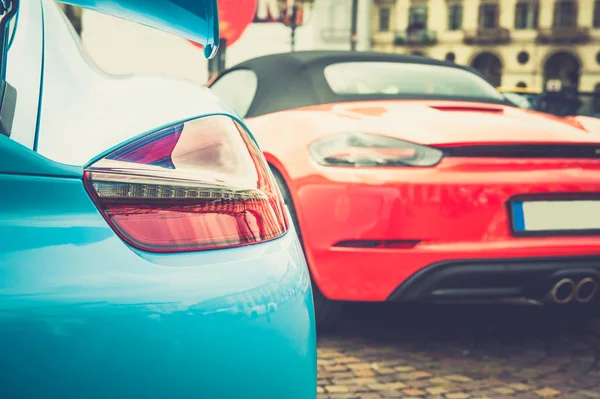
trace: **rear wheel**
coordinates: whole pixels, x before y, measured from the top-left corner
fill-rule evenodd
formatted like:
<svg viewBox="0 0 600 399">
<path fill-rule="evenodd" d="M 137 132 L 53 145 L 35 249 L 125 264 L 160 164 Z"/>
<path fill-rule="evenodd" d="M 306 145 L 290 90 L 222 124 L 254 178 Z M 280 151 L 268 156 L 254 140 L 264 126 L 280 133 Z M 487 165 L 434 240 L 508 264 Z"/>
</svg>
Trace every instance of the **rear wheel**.
<svg viewBox="0 0 600 399">
<path fill-rule="evenodd" d="M 336 327 L 342 312 L 343 306 L 343 302 L 331 300 L 325 297 L 314 281 L 311 275 L 311 279 L 313 294 L 317 329 L 320 331 L 330 330 Z M 299 225 L 296 210 L 288 187 L 280 172 L 271 165 L 271 169 L 282 194 L 284 201 L 287 206 L 302 247 L 304 249 L 302 234 Z"/>
</svg>

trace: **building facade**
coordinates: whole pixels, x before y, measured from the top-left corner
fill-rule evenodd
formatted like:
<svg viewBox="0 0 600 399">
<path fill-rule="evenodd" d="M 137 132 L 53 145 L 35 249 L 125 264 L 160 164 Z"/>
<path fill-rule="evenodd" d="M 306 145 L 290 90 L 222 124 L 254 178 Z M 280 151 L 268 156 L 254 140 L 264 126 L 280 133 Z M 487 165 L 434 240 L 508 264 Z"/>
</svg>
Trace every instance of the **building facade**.
<svg viewBox="0 0 600 399">
<path fill-rule="evenodd" d="M 346 50 L 350 49 L 350 45 L 352 5 L 352 0 L 314 0 L 313 21 L 314 38 L 311 49 L 330 50 Z M 371 49 L 371 38 L 372 4 L 372 0 L 359 0 L 357 8 L 357 48 L 358 52 Z"/>
<path fill-rule="evenodd" d="M 87 54 L 95 64 L 106 72 L 117 75 L 126 75 L 134 73 L 170 75 L 204 84 L 209 78 L 207 61 L 203 56 L 202 51 L 185 40 L 145 26 L 93 11 L 62 5 L 63 9 L 81 36 Z M 304 0 L 303 22 L 295 31 L 295 50 L 350 50 L 350 30 L 353 0 Z M 291 29 L 282 23 L 252 22 L 236 42 L 227 46 L 225 60 L 227 68 L 251 58 L 274 53 L 287 52 L 291 50 Z M 357 35 L 357 51 L 368 50 L 371 46 L 373 0 L 358 0 Z M 257 13 L 274 2 L 281 6 L 287 4 L 287 0 L 257 0 Z"/>
<path fill-rule="evenodd" d="M 596 0 L 373 0 L 372 21 L 372 46 L 374 50 L 381 51 L 418 54 L 474 67 L 496 86 L 543 89 L 549 80 L 560 80 L 563 88 L 569 87 L 584 91 L 594 91 L 600 83 L 600 1 Z"/>
</svg>

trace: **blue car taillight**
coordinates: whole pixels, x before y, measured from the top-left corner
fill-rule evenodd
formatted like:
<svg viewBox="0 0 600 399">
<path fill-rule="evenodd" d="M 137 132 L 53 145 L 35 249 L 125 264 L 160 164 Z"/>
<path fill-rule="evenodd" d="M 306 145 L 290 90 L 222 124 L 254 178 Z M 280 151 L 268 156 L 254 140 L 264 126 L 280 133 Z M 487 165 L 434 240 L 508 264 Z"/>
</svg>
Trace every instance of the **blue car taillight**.
<svg viewBox="0 0 600 399">
<path fill-rule="evenodd" d="M 94 163 L 85 170 L 85 186 L 101 213 L 122 239 L 138 249 L 154 252 L 177 252 L 226 248 L 258 243 L 279 237 L 287 231 L 289 225 L 281 196 L 259 149 L 241 125 L 227 116 L 218 115 L 200 118 L 152 133 L 128 143 Z"/>
</svg>

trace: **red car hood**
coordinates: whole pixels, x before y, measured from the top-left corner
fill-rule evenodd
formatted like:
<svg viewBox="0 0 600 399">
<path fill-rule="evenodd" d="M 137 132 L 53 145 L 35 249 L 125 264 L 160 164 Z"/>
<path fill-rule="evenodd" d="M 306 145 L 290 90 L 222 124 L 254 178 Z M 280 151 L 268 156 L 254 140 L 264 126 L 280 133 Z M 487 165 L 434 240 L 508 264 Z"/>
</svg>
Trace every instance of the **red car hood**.
<svg viewBox="0 0 600 399">
<path fill-rule="evenodd" d="M 563 118 L 570 123 L 580 127 L 592 133 L 600 134 L 600 118 L 587 116 L 568 116 Z"/>
<path fill-rule="evenodd" d="M 440 101 L 403 101 L 383 102 L 346 103 L 311 107 L 312 110 L 328 111 L 333 114 L 338 121 L 336 131 L 343 125 L 345 130 L 351 125 L 362 132 L 383 134 L 418 143 L 437 146 L 457 145 L 512 144 L 540 144 L 563 143 L 567 144 L 588 143 L 600 143 L 600 136 L 584 130 L 553 116 L 501 105 Z"/>
</svg>

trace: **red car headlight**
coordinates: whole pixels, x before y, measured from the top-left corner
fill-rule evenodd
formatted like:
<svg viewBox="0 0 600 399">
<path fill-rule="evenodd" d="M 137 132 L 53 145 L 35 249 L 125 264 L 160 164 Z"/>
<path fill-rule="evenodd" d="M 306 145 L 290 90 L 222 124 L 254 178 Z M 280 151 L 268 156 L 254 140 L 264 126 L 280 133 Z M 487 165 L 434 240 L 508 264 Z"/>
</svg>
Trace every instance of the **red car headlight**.
<svg viewBox="0 0 600 399">
<path fill-rule="evenodd" d="M 326 166 L 350 166 L 357 167 L 380 166 L 403 166 L 424 167 L 433 166 L 439 163 L 443 157 L 443 152 L 438 149 L 388 137 L 374 134 L 362 133 L 343 133 L 326 137 L 311 144 L 309 148 L 311 155 L 319 164 Z"/>
</svg>

